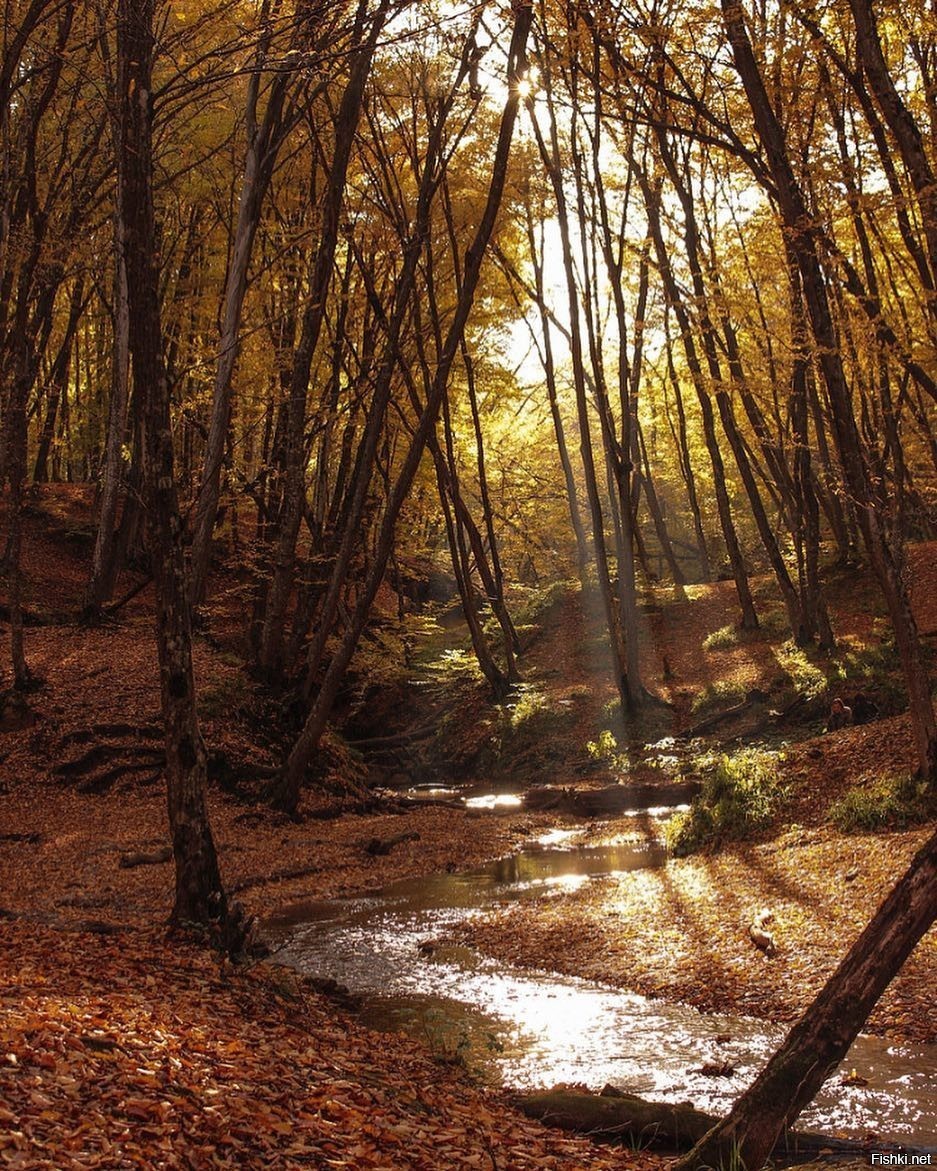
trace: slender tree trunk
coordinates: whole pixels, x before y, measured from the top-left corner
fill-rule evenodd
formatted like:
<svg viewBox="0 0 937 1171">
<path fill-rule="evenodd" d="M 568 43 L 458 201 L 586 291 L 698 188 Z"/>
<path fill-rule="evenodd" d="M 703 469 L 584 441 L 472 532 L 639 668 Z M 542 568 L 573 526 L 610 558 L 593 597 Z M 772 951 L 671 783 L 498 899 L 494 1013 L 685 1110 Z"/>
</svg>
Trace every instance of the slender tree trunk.
<svg viewBox="0 0 937 1171">
<path fill-rule="evenodd" d="M 306 463 L 305 420 L 311 367 L 326 313 L 347 174 L 366 85 L 377 41 L 389 8 L 389 0 L 379 0 L 368 34 L 355 51 L 349 79 L 342 96 L 335 122 L 335 148 L 328 174 L 327 191 L 323 202 L 321 234 L 311 269 L 308 300 L 293 361 L 289 392 L 282 517 L 273 556 L 273 574 L 268 596 L 258 665 L 269 674 L 281 669 L 285 617 L 292 588 L 296 541 L 303 513 Z M 368 4 L 367 0 L 360 0 L 357 21 L 361 33 Z"/>
<path fill-rule="evenodd" d="M 806 624 L 805 637 L 818 636 L 820 649 L 827 654 L 834 649 L 835 641 L 819 578 L 820 532 L 819 503 L 815 489 L 809 440 L 808 403 L 809 350 L 796 257 L 788 253 L 791 299 L 791 335 L 792 357 L 791 380 L 791 414 L 794 448 L 794 487 L 799 530 L 798 535 L 803 567 L 802 606 Z"/>
<path fill-rule="evenodd" d="M 122 248 L 122 231 L 118 212 L 115 218 L 113 320 L 113 342 L 109 414 L 99 513 L 91 572 L 85 599 L 85 610 L 90 613 L 98 613 L 111 594 L 118 566 L 115 554 L 116 523 L 123 466 L 129 392 L 129 314 L 126 266 Z"/>
<path fill-rule="evenodd" d="M 153 25 L 155 0 L 118 0 L 118 95 L 120 114 L 120 207 L 130 307 L 129 342 L 138 401 L 142 409 L 148 541 L 156 589 L 156 630 L 165 739 L 168 810 L 176 872 L 173 922 L 226 926 L 227 908 L 205 802 L 206 768 L 204 748 L 198 726 L 182 524 L 176 495 L 168 383 L 164 366 L 152 177 L 152 104 L 151 75 L 154 44 Z"/>
<path fill-rule="evenodd" d="M 259 65 L 249 82 L 247 130 L 247 147 L 231 258 L 225 280 L 222 319 L 211 415 L 198 496 L 195 504 L 190 564 L 191 578 L 190 591 L 192 604 L 198 604 L 204 596 L 210 555 L 210 545 L 220 497 L 221 473 L 231 414 L 231 384 L 239 350 L 241 320 L 254 242 L 265 197 L 284 136 L 284 106 L 292 79 L 290 72 L 280 72 L 272 81 L 263 118 L 258 126 L 256 119 L 256 106 L 262 73 Z"/>
<path fill-rule="evenodd" d="M 789 160 L 784 133 L 770 105 L 737 0 L 722 0 L 724 20 L 734 57 L 777 188 L 779 208 L 801 273 L 804 297 L 829 398 L 835 436 L 847 488 L 854 504 L 858 523 L 889 612 L 909 694 L 911 722 L 920 771 L 931 783 L 937 782 L 937 728 L 931 696 L 931 687 L 903 572 L 902 534 L 888 533 L 871 489 L 868 469 L 852 406 L 809 211 Z"/>
<path fill-rule="evenodd" d="M 926 153 L 920 129 L 910 111 L 899 94 L 887 66 L 882 50 L 875 13 L 869 0 L 849 0 L 857 32 L 856 47 L 865 73 L 880 109 L 897 145 L 918 201 L 921 222 L 930 268 L 931 282 L 937 270 L 937 179 Z M 937 307 L 929 297 L 928 304 L 932 313 L 937 313 Z"/>
<path fill-rule="evenodd" d="M 680 380 L 675 367 L 672 344 L 669 329 L 665 329 L 665 337 L 664 341 L 667 363 L 667 372 L 674 395 L 677 417 L 677 426 L 675 430 L 675 439 L 677 446 L 682 476 L 685 484 L 692 517 L 698 554 L 700 560 L 703 581 L 710 582 L 713 576 L 707 541 L 705 535 L 689 444 L 686 414 Z"/>
<path fill-rule="evenodd" d="M 354 466 L 342 512 L 341 536 L 321 610 L 319 625 L 309 647 L 305 692 L 310 696 L 322 666 L 327 642 L 333 631 L 349 569 L 360 539 L 360 527 L 392 388 L 392 381 L 399 357 L 398 350 L 401 333 L 411 301 L 420 257 L 428 234 L 433 199 L 446 167 L 441 155 L 446 124 L 457 88 L 469 73 L 471 48 L 477 27 L 476 22 L 465 44 L 455 84 L 437 112 L 429 134 L 412 223 L 407 216 L 407 234 L 400 271 L 395 281 L 391 314 L 384 323 L 385 341 L 374 379 L 366 423 L 355 455 Z M 323 707 L 326 711 L 316 742 L 328 718 L 334 696 Z"/>
<path fill-rule="evenodd" d="M 453 363 L 473 303 L 487 247 L 494 227 L 505 185 L 511 143 L 518 110 L 517 82 L 527 67 L 526 45 L 532 17 L 531 7 L 523 3 L 514 9 L 514 28 L 508 54 L 508 93 L 501 121 L 486 206 L 474 238 L 465 258 L 462 288 L 435 372 L 432 389 L 401 469 L 386 504 L 372 566 L 359 595 L 351 620 L 328 668 L 303 729 L 289 757 L 282 775 L 272 794 L 275 805 L 291 814 L 296 813 L 303 777 L 324 730 L 342 680 L 356 648 L 390 557 L 396 522 L 434 428 Z"/>
<path fill-rule="evenodd" d="M 551 333 L 552 325 L 546 309 L 543 271 L 542 248 L 538 249 L 534 234 L 532 213 L 528 203 L 525 208 L 529 249 L 535 277 L 535 299 L 538 307 L 542 330 L 542 346 L 541 357 L 547 389 L 558 454 L 563 472 L 571 523 L 576 543 L 578 572 L 581 586 L 584 591 L 588 584 L 588 554 L 586 538 L 575 478 L 569 453 L 557 389 L 556 374 Z"/>
<path fill-rule="evenodd" d="M 628 674 L 628 659 L 618 606 L 613 590 L 604 529 L 604 519 L 592 441 L 581 330 L 579 298 L 572 249 L 569 216 L 565 191 L 555 111 L 551 100 L 548 104 L 549 143 L 545 140 L 537 122 L 532 102 L 530 110 L 541 159 L 549 177 L 554 196 L 560 233 L 570 326 L 571 357 L 579 432 L 579 444 L 591 524 L 597 583 L 608 633 L 614 674 L 623 712 L 632 713 L 641 702 Z M 549 87 L 549 71 L 545 68 L 542 74 Z"/>
<path fill-rule="evenodd" d="M 48 480 L 48 463 L 57 424 L 59 406 L 62 396 L 66 393 L 70 361 L 78 324 L 87 303 L 84 297 L 84 282 L 80 277 L 73 286 L 65 332 L 59 349 L 49 374 L 46 410 L 36 455 L 33 478 L 36 483 Z"/>
<path fill-rule="evenodd" d="M 689 368 L 700 407 L 704 436 L 712 467 L 718 512 L 741 611 L 741 625 L 743 629 L 757 629 L 758 620 L 731 510 L 724 465 L 716 434 L 712 404 L 707 390 L 688 315 L 667 252 L 661 224 L 661 192 L 653 187 L 644 172 L 638 171 L 649 219 L 649 228 L 653 239 L 666 296 L 677 319 Z"/>
</svg>

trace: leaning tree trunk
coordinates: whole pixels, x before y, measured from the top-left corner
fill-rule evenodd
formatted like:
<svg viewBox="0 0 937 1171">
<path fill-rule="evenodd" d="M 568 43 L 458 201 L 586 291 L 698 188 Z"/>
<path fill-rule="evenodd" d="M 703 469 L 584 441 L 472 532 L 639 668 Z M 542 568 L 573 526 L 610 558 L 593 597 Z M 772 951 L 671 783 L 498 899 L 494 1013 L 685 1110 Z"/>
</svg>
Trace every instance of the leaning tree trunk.
<svg viewBox="0 0 937 1171">
<path fill-rule="evenodd" d="M 714 415 L 692 331 L 689 314 L 673 271 L 663 234 L 661 215 L 661 191 L 652 184 L 644 171 L 638 168 L 637 172 L 648 216 L 648 223 L 659 265 L 666 299 L 677 319 L 687 363 L 699 404 L 705 442 L 713 471 L 713 482 L 720 522 L 741 611 L 741 625 L 743 629 L 757 629 L 759 624 L 731 509 L 724 464 L 716 434 Z"/>
<path fill-rule="evenodd" d="M 556 205 L 556 217 L 560 234 L 565 285 L 570 318 L 569 337 L 581 461 L 591 525 L 597 583 L 608 633 L 616 684 L 623 714 L 637 711 L 643 697 L 628 673 L 628 657 L 617 600 L 614 595 L 605 536 L 605 524 L 594 456 L 586 381 L 578 288 L 576 275 L 555 108 L 550 94 L 549 73 L 545 70 L 543 74 L 547 90 L 548 141 L 541 131 L 531 104 L 531 119 L 541 161 L 550 181 Z"/>
<path fill-rule="evenodd" d="M 751 1171 L 761 1168 L 782 1131 L 795 1120 L 841 1061 L 884 990 L 937 917 L 937 833 L 918 852 L 904 876 L 892 890 L 828 982 L 753 1085 L 738 1100 L 730 1114 L 675 1165 L 675 1171 L 697 1171 L 706 1168 L 741 1165 Z"/>
<path fill-rule="evenodd" d="M 69 367 L 79 321 L 87 303 L 84 294 L 84 280 L 81 276 L 74 283 L 70 299 L 69 313 L 63 338 L 51 369 L 48 382 L 46 412 L 38 444 L 33 474 L 34 483 L 46 482 L 49 478 L 49 458 L 53 445 L 59 414 L 59 405 L 67 390 Z"/>
<path fill-rule="evenodd" d="M 350 73 L 335 119 L 335 143 L 321 215 L 320 237 L 310 269 L 308 299 L 302 322 L 299 342 L 294 352 L 287 409 L 288 418 L 284 464 L 283 510 L 273 556 L 273 568 L 259 654 L 259 665 L 266 674 L 274 674 L 282 668 L 286 614 L 293 587 L 296 542 L 302 518 L 305 489 L 306 441 L 304 432 L 310 376 L 321 330 L 326 319 L 328 295 L 340 233 L 340 217 L 345 195 L 346 178 L 367 82 L 378 40 L 387 15 L 389 0 L 378 0 L 368 33 L 355 49 Z M 367 5 L 359 0 L 357 31 L 362 31 Z"/>
<path fill-rule="evenodd" d="M 527 4 L 514 8 L 514 28 L 508 56 L 508 95 L 502 116 L 485 209 L 464 262 L 463 284 L 441 354 L 437 363 L 433 383 L 409 450 L 388 499 L 381 524 L 375 556 L 348 627 L 327 670 L 302 731 L 291 752 L 282 775 L 271 794 L 275 806 L 292 815 L 296 813 L 302 780 L 323 732 L 343 678 L 353 656 L 390 557 L 397 518 L 408 495 L 425 449 L 433 432 L 459 344 L 474 301 L 483 262 L 499 210 L 507 176 L 509 155 L 518 108 L 517 81 L 527 66 L 526 46 L 533 12 Z"/>
<path fill-rule="evenodd" d="M 157 607 L 156 624 L 165 743 L 168 809 L 175 864 L 174 922 L 225 927 L 228 913 L 205 802 L 206 762 L 197 720 L 183 537 L 174 476 L 169 387 L 164 365 L 152 182 L 152 73 L 154 0 L 120 0 L 118 10 L 118 92 L 120 104 L 120 206 L 129 295 L 129 341 L 137 399 L 142 411 L 148 542 L 156 588 Z"/>
<path fill-rule="evenodd" d="M 264 201 L 279 150 L 284 138 L 284 106 L 293 75 L 285 70 L 273 78 L 263 118 L 258 126 L 255 117 L 261 71 L 259 65 L 248 84 L 248 140 L 230 263 L 225 280 L 222 318 L 211 415 L 200 485 L 194 513 L 191 561 L 190 600 L 197 605 L 204 596 L 210 556 L 211 539 L 218 510 L 223 459 L 232 411 L 231 386 L 239 352 L 241 322 L 254 243 Z"/>
</svg>

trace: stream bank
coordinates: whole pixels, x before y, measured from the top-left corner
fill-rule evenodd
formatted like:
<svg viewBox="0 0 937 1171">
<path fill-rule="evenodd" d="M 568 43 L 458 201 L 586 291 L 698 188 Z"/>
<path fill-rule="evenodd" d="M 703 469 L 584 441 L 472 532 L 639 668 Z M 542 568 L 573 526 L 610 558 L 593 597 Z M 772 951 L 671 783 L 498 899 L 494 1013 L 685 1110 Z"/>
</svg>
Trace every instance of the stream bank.
<svg viewBox="0 0 937 1171">
<path fill-rule="evenodd" d="M 425 1041 L 444 1058 L 468 1064 L 508 1087 L 527 1090 L 572 1083 L 596 1090 L 605 1085 L 666 1102 L 691 1101 L 696 1108 L 722 1115 L 781 1041 L 784 1028 L 737 1015 L 704 1015 L 691 1008 L 545 969 L 541 958 L 534 970 L 514 967 L 465 945 L 479 914 L 489 923 L 536 920 L 544 910 L 610 881 L 626 888 L 646 874 L 665 878 L 670 865 L 663 850 L 649 842 L 599 847 L 573 844 L 582 834 L 571 830 L 561 837 L 554 833 L 535 847 L 474 870 L 399 881 L 380 892 L 358 898 L 298 905 L 269 920 L 266 929 L 278 947 L 278 959 L 316 977 L 335 979 L 361 999 L 360 1016 L 369 1026 L 403 1030 Z M 801 1120 L 806 1128 L 859 1141 L 872 1133 L 883 1142 L 929 1145 L 937 1131 L 937 1046 L 894 1043 L 860 1036 L 839 1073 L 832 1077 Z"/>
</svg>

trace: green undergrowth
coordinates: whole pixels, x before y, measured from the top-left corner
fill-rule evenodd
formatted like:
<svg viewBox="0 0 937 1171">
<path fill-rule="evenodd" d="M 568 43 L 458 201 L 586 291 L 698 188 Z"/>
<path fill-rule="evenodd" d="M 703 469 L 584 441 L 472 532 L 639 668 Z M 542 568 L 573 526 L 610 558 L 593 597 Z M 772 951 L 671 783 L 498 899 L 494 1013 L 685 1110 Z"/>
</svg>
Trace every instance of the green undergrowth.
<svg viewBox="0 0 937 1171">
<path fill-rule="evenodd" d="M 894 640 L 886 623 L 878 620 L 874 623 L 872 635 L 865 639 L 849 638 L 840 641 L 832 655 L 827 657 L 810 648 L 799 647 L 792 641 L 785 642 L 775 650 L 784 683 L 808 699 L 835 694 L 849 695 L 858 690 L 872 691 L 883 713 L 901 711 L 907 702 L 901 678 L 900 662 Z"/>
<path fill-rule="evenodd" d="M 930 786 L 908 774 L 898 776 L 877 777 L 851 790 L 841 798 L 831 804 L 828 811 L 828 818 L 841 832 L 872 831 L 883 829 L 900 829 L 937 817 L 937 795 Z"/>
<path fill-rule="evenodd" d="M 675 814 L 666 827 L 667 845 L 676 856 L 683 856 L 726 840 L 742 839 L 767 827 L 783 806 L 788 793 L 779 781 L 778 766 L 783 757 L 780 753 L 759 748 L 747 748 L 731 755 L 723 754 L 700 761 L 704 779 L 701 793 L 693 802 L 689 810 Z"/>
<path fill-rule="evenodd" d="M 759 614 L 759 626 L 753 630 L 745 630 L 736 624 L 729 624 L 715 630 L 705 637 L 702 644 L 703 649 L 707 651 L 719 650 L 761 641 L 773 641 L 784 634 L 789 628 L 783 611 L 779 609 L 772 609 Z"/>
<path fill-rule="evenodd" d="M 484 750 L 479 762 L 481 768 L 495 774 L 508 773 L 517 778 L 537 779 L 557 765 L 570 751 L 568 736 L 575 724 L 575 715 L 572 702 L 555 699 L 532 684 L 515 685 L 507 702 L 493 709 L 488 720 L 489 730 Z"/>
<path fill-rule="evenodd" d="M 721 709 L 730 707 L 742 702 L 745 698 L 748 690 L 746 684 L 736 681 L 717 680 L 701 689 L 694 698 L 691 707 L 691 714 L 701 717 Z"/>
</svg>

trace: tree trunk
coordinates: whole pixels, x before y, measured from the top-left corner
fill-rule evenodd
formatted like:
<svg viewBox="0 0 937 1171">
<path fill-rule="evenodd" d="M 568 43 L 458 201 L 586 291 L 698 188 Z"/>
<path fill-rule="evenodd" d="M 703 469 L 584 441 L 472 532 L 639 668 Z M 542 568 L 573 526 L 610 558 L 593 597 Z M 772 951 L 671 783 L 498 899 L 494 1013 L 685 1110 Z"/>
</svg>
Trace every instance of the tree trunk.
<svg viewBox="0 0 937 1171">
<path fill-rule="evenodd" d="M 661 224 L 661 193 L 650 182 L 644 172 L 639 169 L 638 174 L 647 209 L 649 224 L 667 299 L 677 319 L 689 368 L 700 407 L 705 441 L 712 466 L 718 512 L 741 611 L 741 625 L 743 629 L 756 629 L 759 623 L 732 515 L 723 461 L 716 434 L 713 409 L 706 386 L 689 319 L 667 252 Z"/>
<path fill-rule="evenodd" d="M 118 0 L 118 96 L 120 112 L 119 195 L 130 309 L 129 343 L 138 402 L 142 411 L 148 542 L 156 588 L 156 624 L 166 756 L 167 801 L 175 864 L 175 896 L 172 917 L 176 923 L 226 926 L 227 908 L 205 802 L 206 756 L 198 727 L 182 526 L 175 487 L 169 388 L 164 366 L 152 177 L 152 106 L 151 75 L 154 44 L 153 23 L 155 0 Z"/>
<path fill-rule="evenodd" d="M 374 560 L 357 601 L 351 621 L 326 672 L 311 710 L 272 796 L 276 806 L 291 814 L 296 813 L 303 776 L 320 739 L 342 680 L 353 655 L 390 556 L 397 518 L 408 494 L 437 417 L 462 334 L 473 303 L 487 246 L 494 228 L 505 185 L 511 143 L 518 110 L 517 81 L 526 68 L 526 44 L 532 17 L 531 7 L 524 5 L 514 8 L 514 28 L 508 55 L 508 95 L 502 116 L 486 206 L 474 238 L 466 254 L 462 288 L 437 366 L 432 389 L 403 465 L 387 501 L 381 524 Z"/>
<path fill-rule="evenodd" d="M 675 1171 L 701 1171 L 705 1168 L 737 1166 L 759 1171 L 784 1129 L 798 1117 L 845 1055 L 874 1006 L 918 942 L 937 918 L 937 833 L 918 852 L 904 876 L 892 890 L 828 982 L 752 1086 L 737 1101 L 730 1114 L 675 1165 Z"/>
<path fill-rule="evenodd" d="M 367 35 L 355 51 L 349 77 L 335 119 L 335 148 L 328 174 L 327 191 L 323 202 L 321 234 L 310 272 L 308 299 L 294 356 L 290 382 L 283 494 L 283 513 L 273 555 L 273 573 L 270 585 L 258 663 L 267 674 L 281 669 L 285 618 L 292 588 L 296 541 L 303 513 L 306 460 L 305 424 L 309 379 L 319 337 L 325 319 L 335 253 L 339 238 L 340 214 L 344 198 L 346 177 L 365 89 L 379 35 L 389 7 L 389 0 L 379 0 Z M 368 0 L 359 0 L 358 33 L 361 34 Z"/>
<path fill-rule="evenodd" d="M 48 481 L 48 463 L 57 425 L 59 404 L 66 391 L 71 354 L 79 321 L 87 303 L 83 295 L 84 283 L 80 276 L 73 286 L 65 332 L 49 376 L 46 411 L 35 460 L 33 478 L 36 483 Z"/>
<path fill-rule="evenodd" d="M 587 393 L 578 290 L 572 249 L 569 217 L 555 111 L 551 99 L 548 103 L 549 143 L 544 139 L 531 104 L 531 115 L 541 160 L 550 180 L 556 204 L 556 215 L 560 233 L 569 318 L 571 358 L 579 433 L 579 442 L 587 500 L 589 508 L 597 582 L 608 634 L 614 674 L 623 713 L 630 713 L 639 706 L 640 696 L 628 675 L 628 656 L 617 602 L 613 590 L 605 536 L 603 511 L 593 448 Z M 544 67 L 543 74 L 549 95 L 549 71 Z"/>
<path fill-rule="evenodd" d="M 535 238 L 532 213 L 528 203 L 525 207 L 528 243 L 535 279 L 535 299 L 538 307 L 542 331 L 542 346 L 541 357 L 560 462 L 563 472 L 571 524 L 576 542 L 578 575 L 583 589 L 588 585 L 588 552 L 585 532 L 574 473 L 572 468 L 558 396 L 551 333 L 551 324 L 545 302 L 542 248 L 538 249 Z"/>
<path fill-rule="evenodd" d="M 931 686 L 911 606 L 902 565 L 902 534 L 888 534 L 873 492 L 864 448 L 858 431 L 834 325 L 824 275 L 818 256 L 813 221 L 789 159 L 784 133 L 771 107 L 737 0 L 722 0 L 724 19 L 737 70 L 744 86 L 777 190 L 778 206 L 801 274 L 803 294 L 828 395 L 835 437 L 846 486 L 855 509 L 857 522 L 889 610 L 909 695 L 911 720 L 920 773 L 931 782 L 937 781 L 937 729 L 931 697 Z"/>
<path fill-rule="evenodd" d="M 115 553 L 115 530 L 123 464 L 123 452 L 126 429 L 129 391 L 129 316 L 126 266 L 122 246 L 122 230 L 118 212 L 115 217 L 113 339 L 111 386 L 107 436 L 100 505 L 91 572 L 85 599 L 85 610 L 90 613 L 98 612 L 111 595 L 117 568 Z"/>
<path fill-rule="evenodd" d="M 190 600 L 197 605 L 204 596 L 210 553 L 210 544 L 216 518 L 220 493 L 221 473 L 231 414 L 231 384 L 239 350 L 241 320 L 253 247 L 265 196 L 284 135 L 283 111 L 292 76 L 288 70 L 277 74 L 272 81 L 263 118 L 259 126 L 255 122 L 256 105 L 262 72 L 259 64 L 249 83 L 248 102 L 248 137 L 233 245 L 223 296 L 223 310 L 211 416 L 199 491 L 195 506 L 190 564 Z"/>
<path fill-rule="evenodd" d="M 931 284 L 937 271 L 937 180 L 924 148 L 921 132 L 913 116 L 899 94 L 889 71 L 882 51 L 875 14 L 869 0 L 849 0 L 857 32 L 856 47 L 865 73 L 885 121 L 893 135 L 918 200 L 921 222 L 930 268 Z M 927 302 L 932 314 L 937 311 L 930 297 Z"/>
</svg>

